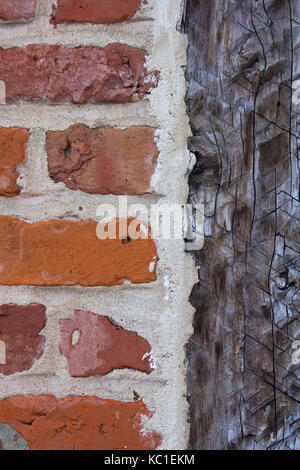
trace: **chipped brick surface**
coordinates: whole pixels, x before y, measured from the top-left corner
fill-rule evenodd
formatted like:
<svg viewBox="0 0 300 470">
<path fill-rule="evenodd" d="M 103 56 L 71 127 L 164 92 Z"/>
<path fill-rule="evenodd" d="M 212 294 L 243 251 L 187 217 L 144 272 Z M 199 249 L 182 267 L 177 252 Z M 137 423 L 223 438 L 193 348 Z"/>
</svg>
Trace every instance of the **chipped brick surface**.
<svg viewBox="0 0 300 470">
<path fill-rule="evenodd" d="M 109 400 L 103 400 L 96 397 L 84 396 L 69 396 L 58 400 L 52 395 L 27 396 L 16 396 L 4 399 L 0 403 L 0 421 L 9 425 L 23 437 L 31 450 L 152 450 L 161 445 L 162 437 L 156 432 L 142 432 L 141 419 L 143 415 L 150 419 L 152 415 L 141 400 L 134 402 L 125 402 Z"/>
<path fill-rule="evenodd" d="M 27 20 L 34 17 L 36 9 L 37 1 L 35 0 L 0 0 L 0 20 L 6 21 L 19 20 Z"/>
<path fill-rule="evenodd" d="M 79 22 L 104 23 L 111 23 L 129 20 L 143 4 L 145 0 L 112 0 L 108 1 L 90 0 L 58 0 L 57 7 L 53 5 L 53 14 L 51 20 L 52 24 Z"/>
<path fill-rule="evenodd" d="M 29 137 L 29 133 L 26 129 L 10 128 L 0 128 L 0 196 L 12 197 L 18 195 L 20 192 L 20 188 L 17 182 L 19 175 L 18 168 L 20 165 L 25 163 L 25 158 L 26 144 Z"/>
<path fill-rule="evenodd" d="M 148 374 L 154 370 L 150 355 L 151 347 L 147 340 L 141 337 L 136 332 L 128 331 L 115 325 L 106 317 L 82 310 L 75 310 L 73 317 L 60 320 L 61 332 L 60 351 L 67 359 L 69 372 L 72 377 L 87 377 L 93 375 L 105 375 L 116 369 L 128 368 L 137 370 L 148 373 Z M 78 333 L 79 337 L 73 343 L 73 337 L 74 333 Z"/>
<path fill-rule="evenodd" d="M 5 285 L 74 285 L 90 286 L 123 284 L 124 280 L 129 280 L 133 283 L 146 283 L 156 280 L 155 272 L 149 272 L 149 266 L 157 254 L 154 242 L 151 238 L 143 239 L 133 239 L 126 244 L 120 239 L 110 239 L 100 240 L 96 234 L 97 223 L 91 219 L 84 221 L 56 220 L 52 221 L 45 221 L 32 224 L 10 216 L 0 216 L 0 261 L 2 268 L 0 275 L 0 284 Z M 132 220 L 128 219 L 125 223 L 130 224 Z"/>
<path fill-rule="evenodd" d="M 122 194 L 137 195 L 151 192 L 151 178 L 155 170 L 159 152 L 155 140 L 155 129 L 148 127 L 135 127 L 123 130 L 111 128 L 99 128 L 93 129 L 81 124 L 76 124 L 63 131 L 47 131 L 47 147 L 49 171 L 50 177 L 56 182 L 64 182 L 71 190 L 79 189 L 87 193 L 102 194 Z"/>
<path fill-rule="evenodd" d="M 90 101 L 99 102 L 127 102 L 132 101 L 134 95 L 142 96 L 157 85 L 157 74 L 146 69 L 146 55 L 143 50 L 122 44 L 114 43 L 103 48 L 97 47 L 81 47 L 71 48 L 59 45 L 30 45 L 24 48 L 17 47 L 8 49 L 0 48 L 0 79 L 6 83 L 6 97 L 8 102 L 21 98 L 26 98 L 30 100 L 50 100 L 54 102 L 71 101 L 78 104 Z"/>
<path fill-rule="evenodd" d="M 37 304 L 31 304 L 23 306 L 12 304 L 0 305 L 0 341 L 4 341 L 6 352 L 6 364 L 0 364 L 0 374 L 8 375 L 27 370 L 31 368 L 34 362 L 42 356 L 46 339 L 45 336 L 39 334 L 41 330 L 45 327 L 46 321 L 46 309 L 43 305 Z"/>
</svg>

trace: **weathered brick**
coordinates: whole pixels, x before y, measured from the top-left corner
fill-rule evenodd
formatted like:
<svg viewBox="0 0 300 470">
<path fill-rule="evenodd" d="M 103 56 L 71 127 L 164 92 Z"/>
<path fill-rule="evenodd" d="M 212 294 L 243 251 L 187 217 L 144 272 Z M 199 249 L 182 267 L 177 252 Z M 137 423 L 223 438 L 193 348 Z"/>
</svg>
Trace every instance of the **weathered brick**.
<svg viewBox="0 0 300 470">
<path fill-rule="evenodd" d="M 0 0 L 0 20 L 8 21 L 15 20 L 29 19 L 35 16 L 36 7 L 37 1 L 35 0 Z"/>
<path fill-rule="evenodd" d="M 155 170 L 159 152 L 154 139 L 155 129 L 148 127 L 135 127 L 123 130 L 111 128 L 99 128 L 93 129 L 81 124 L 76 124 L 63 131 L 47 131 L 47 147 L 49 171 L 50 177 L 56 182 L 64 182 L 71 190 L 79 189 L 87 193 L 102 194 L 143 194 L 151 192 L 151 178 Z"/>
<path fill-rule="evenodd" d="M 109 400 L 103 400 L 96 397 L 84 396 L 69 396 L 58 400 L 52 395 L 28 396 L 16 396 L 5 399 L 0 402 L 0 422 L 8 424 L 24 438 L 31 450 L 144 450 L 154 449 L 163 442 L 161 435 L 155 432 L 142 433 L 141 419 L 143 415 L 151 418 L 152 415 L 141 400 L 134 402 L 124 402 Z"/>
<path fill-rule="evenodd" d="M 25 162 L 26 142 L 28 141 L 29 135 L 27 130 L 15 128 L 0 128 L 0 195 L 10 197 L 14 196 L 20 193 L 20 188 L 16 181 L 19 176 L 17 167 Z"/>
<path fill-rule="evenodd" d="M 12 304 L 0 305 L 0 341 L 4 341 L 6 352 L 6 364 L 0 364 L 0 374 L 8 375 L 30 369 L 35 361 L 39 359 L 43 354 L 45 342 L 45 336 L 39 334 L 41 330 L 45 327 L 46 321 L 46 309 L 43 305 L 37 304 L 31 304 L 23 306 Z"/>
<path fill-rule="evenodd" d="M 146 54 L 143 50 L 122 44 L 114 43 L 103 48 L 97 47 L 81 47 L 71 48 L 59 45 L 30 45 L 24 48 L 17 47 L 8 49 L 0 49 L 0 79 L 6 84 L 6 100 L 10 102 L 22 97 L 31 100 L 51 100 L 55 102 L 68 101 L 75 103 L 85 103 L 89 101 L 100 102 L 127 102 L 132 101 L 134 95 L 142 96 L 157 85 L 157 74 L 148 70 L 146 66 Z"/>
<path fill-rule="evenodd" d="M 0 275 L 0 285 L 76 285 L 89 286 L 122 284 L 127 279 L 134 283 L 146 283 L 156 280 L 155 272 L 150 272 L 149 267 L 156 255 L 156 250 L 154 242 L 150 237 L 146 239 L 131 239 L 129 244 L 120 239 L 110 239 L 100 240 L 96 234 L 97 223 L 91 219 L 84 221 L 56 220 L 52 221 L 45 221 L 32 224 L 10 216 L 0 216 L 0 263 L 2 267 Z M 132 223 L 129 218 L 127 224 Z"/>
<path fill-rule="evenodd" d="M 57 7 L 53 5 L 53 13 L 51 20 L 52 24 L 79 22 L 106 23 L 111 23 L 129 20 L 142 5 L 145 0 L 111 0 L 107 1 L 91 0 L 58 0 Z"/>
<path fill-rule="evenodd" d="M 61 332 L 60 351 L 67 359 L 69 372 L 72 377 L 87 377 L 93 375 L 105 375 L 116 369 L 128 368 L 138 370 L 150 374 L 154 369 L 150 353 L 151 347 L 147 340 L 139 336 L 134 332 L 125 330 L 119 326 L 114 325 L 108 318 L 91 312 L 80 310 L 75 310 L 73 317 L 60 320 Z M 78 337 L 73 336 L 77 333 Z"/>
</svg>

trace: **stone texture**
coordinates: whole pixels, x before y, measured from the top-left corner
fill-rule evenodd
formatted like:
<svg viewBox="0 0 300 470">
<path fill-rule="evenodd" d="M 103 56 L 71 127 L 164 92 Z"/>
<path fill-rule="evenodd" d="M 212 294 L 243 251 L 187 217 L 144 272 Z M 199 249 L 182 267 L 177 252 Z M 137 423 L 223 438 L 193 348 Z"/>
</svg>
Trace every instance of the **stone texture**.
<svg viewBox="0 0 300 470">
<path fill-rule="evenodd" d="M 0 276 L 0 284 L 5 285 L 76 285 L 89 286 L 122 284 L 125 280 L 129 280 L 133 283 L 146 283 L 156 280 L 155 270 L 150 272 L 149 267 L 156 255 L 155 244 L 151 238 L 143 239 L 131 239 L 129 243 L 124 243 L 123 239 L 110 239 L 100 240 L 96 234 L 97 223 L 91 219 L 84 221 L 56 220 L 39 222 L 32 224 L 10 216 L 0 216 L 0 262 L 2 269 Z M 128 219 L 127 226 L 131 223 L 132 219 Z"/>
<path fill-rule="evenodd" d="M 8 21 L 15 20 L 27 20 L 35 16 L 36 7 L 37 1 L 35 0 L 0 0 L 0 20 Z"/>
<path fill-rule="evenodd" d="M 132 101 L 134 95 L 141 97 L 157 85 L 157 73 L 148 71 L 146 65 L 146 54 L 143 50 L 122 44 L 114 43 L 108 45 L 104 48 L 96 47 L 81 47 L 71 48 L 59 45 L 30 45 L 24 48 L 17 47 L 8 49 L 0 48 L 0 79 L 6 83 L 6 97 L 8 102 L 21 98 L 26 98 L 30 100 L 51 100 L 55 102 L 68 101 L 79 104 L 90 101 L 97 102 L 127 102 Z"/>
<path fill-rule="evenodd" d="M 61 332 L 60 351 L 67 359 L 69 372 L 72 377 L 87 377 L 93 375 L 105 375 L 114 370 L 126 368 L 138 370 L 148 374 L 154 370 L 153 363 L 150 353 L 151 347 L 147 340 L 141 337 L 135 332 L 128 331 L 113 323 L 106 317 L 86 311 L 80 310 L 75 310 L 73 317 L 60 320 Z"/>
<path fill-rule="evenodd" d="M 7 398 L 0 402 L 0 422 L 6 423 L 18 432 L 27 442 L 30 450 L 143 450 L 154 449 L 161 444 L 162 438 L 157 432 L 142 432 L 141 419 L 143 415 L 151 418 L 151 414 L 141 400 L 134 402 L 124 402 L 109 400 L 103 400 L 96 397 L 84 396 L 69 396 L 61 399 L 57 399 L 51 395 L 27 396 L 16 396 Z"/>
<path fill-rule="evenodd" d="M 155 169 L 159 152 L 154 139 L 155 129 L 148 127 L 135 127 L 123 130 L 111 128 L 100 128 L 92 129 L 82 124 L 76 124 L 63 131 L 47 131 L 47 144 L 46 144 L 50 177 L 56 182 L 63 182 L 71 189 L 79 189 L 87 193 L 100 194 L 122 194 L 137 195 L 151 192 L 150 182 Z"/>
<path fill-rule="evenodd" d="M 53 14 L 51 18 L 51 23 L 55 24 L 64 23 L 80 22 L 103 23 L 111 23 L 129 20 L 141 6 L 144 2 L 144 0 L 112 0 L 108 1 L 90 0 L 58 0 L 57 7 L 53 5 Z"/>
<path fill-rule="evenodd" d="M 26 143 L 29 137 L 29 133 L 26 129 L 10 128 L 0 128 L 0 196 L 12 197 L 20 193 L 20 188 L 17 182 L 19 175 L 17 167 L 25 162 Z"/>
<path fill-rule="evenodd" d="M 28 446 L 26 442 L 21 435 L 8 425 L 6 424 L 0 423 L 0 450 L 28 450 Z"/>
<path fill-rule="evenodd" d="M 35 361 L 42 356 L 46 339 L 45 336 L 39 334 L 41 330 L 45 327 L 46 321 L 46 309 L 43 305 L 37 304 L 31 304 L 23 306 L 12 304 L 0 305 L 0 340 L 4 342 L 6 347 L 6 364 L 0 364 L 0 374 L 8 375 L 30 369 Z"/>
</svg>

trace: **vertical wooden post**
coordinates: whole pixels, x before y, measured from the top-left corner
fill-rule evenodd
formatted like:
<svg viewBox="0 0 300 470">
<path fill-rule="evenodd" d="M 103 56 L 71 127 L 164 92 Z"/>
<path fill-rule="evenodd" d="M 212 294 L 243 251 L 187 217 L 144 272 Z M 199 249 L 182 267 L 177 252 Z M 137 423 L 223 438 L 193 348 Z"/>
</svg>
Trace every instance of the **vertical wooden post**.
<svg viewBox="0 0 300 470">
<path fill-rule="evenodd" d="M 300 312 L 299 161 L 299 101 L 295 87 L 300 76 L 299 44 L 300 40 L 300 18 L 299 3 L 295 0 L 186 0 L 182 26 L 188 34 L 187 107 L 193 136 L 189 141 L 189 150 L 195 154 L 197 162 L 190 176 L 189 203 L 205 203 L 206 231 L 204 248 L 193 254 L 199 266 L 199 282 L 193 289 L 191 301 L 196 310 L 193 335 L 188 346 L 188 387 L 191 426 L 190 449 L 300 449 L 300 367 L 295 358 L 295 346 L 300 334 Z"/>
</svg>

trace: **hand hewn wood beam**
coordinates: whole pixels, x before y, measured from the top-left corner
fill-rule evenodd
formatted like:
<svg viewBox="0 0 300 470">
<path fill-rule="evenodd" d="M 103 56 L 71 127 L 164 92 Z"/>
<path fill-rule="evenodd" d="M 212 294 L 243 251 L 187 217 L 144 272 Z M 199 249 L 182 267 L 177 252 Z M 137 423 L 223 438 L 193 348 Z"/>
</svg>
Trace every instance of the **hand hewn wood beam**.
<svg viewBox="0 0 300 470">
<path fill-rule="evenodd" d="M 199 269 L 199 282 L 193 289 L 191 301 L 196 310 L 193 335 L 187 348 L 188 362 L 188 387 L 191 426 L 190 449 L 300 449 L 300 351 L 300 294 L 300 249 L 299 147 L 300 101 L 295 90 L 300 76 L 300 8 L 298 0 L 186 0 L 182 28 L 188 33 L 187 106 L 193 136 L 189 141 L 189 149 L 196 155 L 196 165 L 190 176 L 189 203 L 205 203 L 205 244 L 203 249 L 194 253 Z"/>
</svg>

